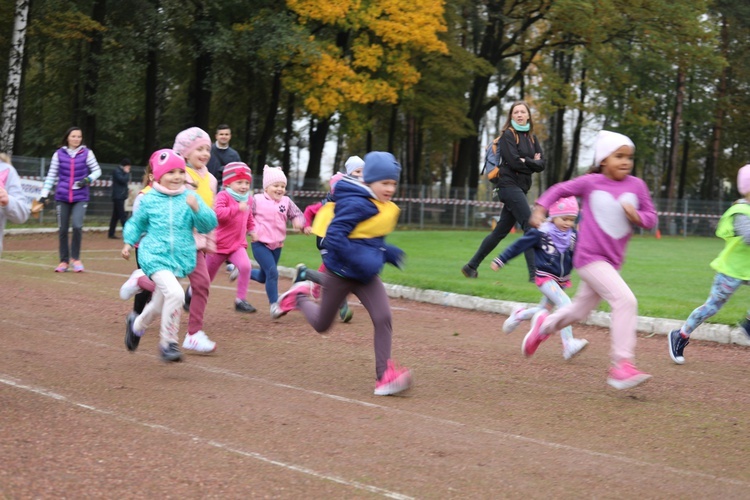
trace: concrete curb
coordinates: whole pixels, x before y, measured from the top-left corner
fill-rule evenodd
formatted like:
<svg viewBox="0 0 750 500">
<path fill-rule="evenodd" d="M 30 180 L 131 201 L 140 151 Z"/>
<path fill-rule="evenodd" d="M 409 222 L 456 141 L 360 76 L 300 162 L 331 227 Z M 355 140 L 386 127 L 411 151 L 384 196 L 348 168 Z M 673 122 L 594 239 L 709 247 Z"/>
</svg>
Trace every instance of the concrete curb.
<svg viewBox="0 0 750 500">
<path fill-rule="evenodd" d="M 406 299 L 439 305 L 509 315 L 514 307 L 518 305 L 526 306 L 535 305 L 508 301 L 489 299 L 435 290 L 426 290 L 398 285 L 384 284 L 389 297 Z M 729 343 L 750 347 L 750 341 L 744 331 L 737 327 L 715 324 L 704 324 L 699 327 L 691 334 L 691 338 L 698 340 L 712 341 L 720 343 Z M 681 327 L 684 321 L 669 319 L 638 316 L 637 331 L 651 335 L 665 335 L 670 331 Z M 610 313 L 595 311 L 590 314 L 584 324 L 609 328 L 610 324 Z M 57 228 L 23 228 L 6 230 L 6 234 L 27 234 L 57 232 Z M 283 267 L 279 267 L 279 274 L 287 278 L 294 278 L 295 269 Z M 99 232 L 108 231 L 103 227 L 84 228 L 84 231 Z"/>
</svg>

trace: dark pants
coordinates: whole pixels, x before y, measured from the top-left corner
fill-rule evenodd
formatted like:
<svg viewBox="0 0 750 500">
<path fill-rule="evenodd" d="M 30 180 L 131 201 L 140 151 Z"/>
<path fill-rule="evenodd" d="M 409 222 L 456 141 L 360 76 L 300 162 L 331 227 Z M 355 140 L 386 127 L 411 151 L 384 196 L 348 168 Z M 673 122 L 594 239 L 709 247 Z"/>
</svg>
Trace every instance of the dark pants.
<svg viewBox="0 0 750 500">
<path fill-rule="evenodd" d="M 391 358 L 392 336 L 392 315 L 388 297 L 384 286 L 381 280 L 377 275 L 367 284 L 338 276 L 327 270 L 323 277 L 323 291 L 319 305 L 308 297 L 301 294 L 297 296 L 297 305 L 311 326 L 319 333 L 324 333 L 330 328 L 337 315 L 339 307 L 348 294 L 352 293 L 358 297 L 370 316 L 374 327 L 374 344 L 376 367 L 376 377 L 379 381 L 387 367 L 387 360 Z"/>
<path fill-rule="evenodd" d="M 127 219 L 127 214 L 124 207 L 125 200 L 113 200 L 113 210 L 110 222 L 108 237 L 114 237 L 116 230 L 118 220 L 123 228 Z"/>
<path fill-rule="evenodd" d="M 80 260 L 80 253 L 82 238 L 82 229 L 88 202 L 84 201 L 71 203 L 63 202 L 58 201 L 56 207 L 58 227 L 59 227 L 59 252 L 60 262 L 64 262 L 69 263 L 72 256 L 72 260 Z M 69 240 L 68 233 L 72 222 L 72 241 L 69 246 Z"/>
<path fill-rule="evenodd" d="M 134 298 L 133 310 L 138 314 L 142 313 L 147 303 L 151 300 L 152 292 L 146 290 L 142 290 L 142 291 L 136 294 Z M 138 262 L 138 248 L 136 247 L 135 251 L 136 261 L 137 266 L 140 270 L 140 266 Z"/>
<path fill-rule="evenodd" d="M 476 252 L 467 265 L 476 270 L 481 263 L 498 245 L 509 233 L 516 223 L 520 224 L 524 232 L 530 228 L 529 221 L 531 210 L 526 196 L 519 187 L 505 187 L 498 189 L 499 200 L 504 204 L 501 213 L 500 218 L 495 227 L 484 239 Z M 536 269 L 533 249 L 529 249 L 524 253 L 530 278 L 534 278 Z"/>
</svg>

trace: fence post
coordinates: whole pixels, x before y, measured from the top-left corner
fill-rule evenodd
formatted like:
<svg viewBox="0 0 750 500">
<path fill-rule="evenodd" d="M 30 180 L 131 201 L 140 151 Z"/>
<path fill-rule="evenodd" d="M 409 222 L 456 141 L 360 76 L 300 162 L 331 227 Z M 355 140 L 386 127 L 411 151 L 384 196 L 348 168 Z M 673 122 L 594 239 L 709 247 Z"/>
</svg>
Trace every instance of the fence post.
<svg viewBox="0 0 750 500">
<path fill-rule="evenodd" d="M 424 186 L 421 186 L 420 191 L 420 223 L 419 225 L 420 229 L 424 229 Z"/>
<path fill-rule="evenodd" d="M 688 202 L 687 198 L 683 198 L 683 237 L 687 237 L 688 212 Z"/>
<path fill-rule="evenodd" d="M 469 197 L 469 190 L 468 186 L 464 188 L 465 190 L 465 212 L 464 223 L 464 227 L 467 228 L 469 227 L 469 203 L 468 205 Z"/>
</svg>

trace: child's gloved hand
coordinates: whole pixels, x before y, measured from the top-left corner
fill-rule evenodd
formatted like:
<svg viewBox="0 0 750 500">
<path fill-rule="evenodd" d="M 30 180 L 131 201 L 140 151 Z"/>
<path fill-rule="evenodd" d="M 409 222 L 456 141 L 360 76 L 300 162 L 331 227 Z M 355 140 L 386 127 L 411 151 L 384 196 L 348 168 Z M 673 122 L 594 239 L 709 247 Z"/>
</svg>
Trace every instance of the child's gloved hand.
<svg viewBox="0 0 750 500">
<path fill-rule="evenodd" d="M 397 247 L 393 246 L 387 245 L 385 251 L 386 262 L 391 264 L 400 269 L 403 269 L 403 264 L 404 266 L 406 256 L 404 251 Z"/>
<path fill-rule="evenodd" d="M 80 181 L 80 185 L 81 187 L 85 187 L 90 185 L 92 181 L 90 177 L 86 176 L 88 177 L 86 177 Z"/>
</svg>

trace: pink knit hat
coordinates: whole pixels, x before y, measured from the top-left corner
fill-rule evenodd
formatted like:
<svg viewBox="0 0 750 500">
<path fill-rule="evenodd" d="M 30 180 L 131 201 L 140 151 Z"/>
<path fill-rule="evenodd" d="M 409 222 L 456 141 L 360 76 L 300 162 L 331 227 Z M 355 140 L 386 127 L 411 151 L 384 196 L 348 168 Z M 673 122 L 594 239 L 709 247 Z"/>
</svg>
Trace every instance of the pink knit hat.
<svg viewBox="0 0 750 500">
<path fill-rule="evenodd" d="M 162 176 L 168 172 L 177 169 L 186 170 L 186 164 L 184 158 L 171 149 L 161 149 L 152 154 L 149 160 L 149 164 L 152 170 L 155 182 L 159 182 Z"/>
<path fill-rule="evenodd" d="M 265 164 L 263 171 L 263 188 L 264 190 L 269 186 L 275 183 L 280 182 L 286 185 L 287 183 L 287 179 L 282 169 L 275 167 L 271 167 Z"/>
<path fill-rule="evenodd" d="M 572 197 L 560 198 L 549 208 L 549 215 L 551 218 L 569 216 L 577 216 L 579 212 L 579 206 L 575 196 L 570 196 Z"/>
<path fill-rule="evenodd" d="M 750 164 L 747 164 L 739 169 L 737 177 L 737 187 L 739 192 L 742 196 L 746 196 L 750 191 Z"/>
<path fill-rule="evenodd" d="M 173 148 L 175 152 L 181 155 L 186 159 L 189 158 L 190 154 L 198 148 L 203 145 L 211 146 L 211 140 L 207 132 L 198 127 L 191 127 L 177 134 Z"/>
<path fill-rule="evenodd" d="M 243 162 L 230 162 L 224 166 L 222 179 L 222 183 L 225 187 L 237 180 L 248 180 L 252 187 L 252 176 L 251 169 Z"/>
</svg>

